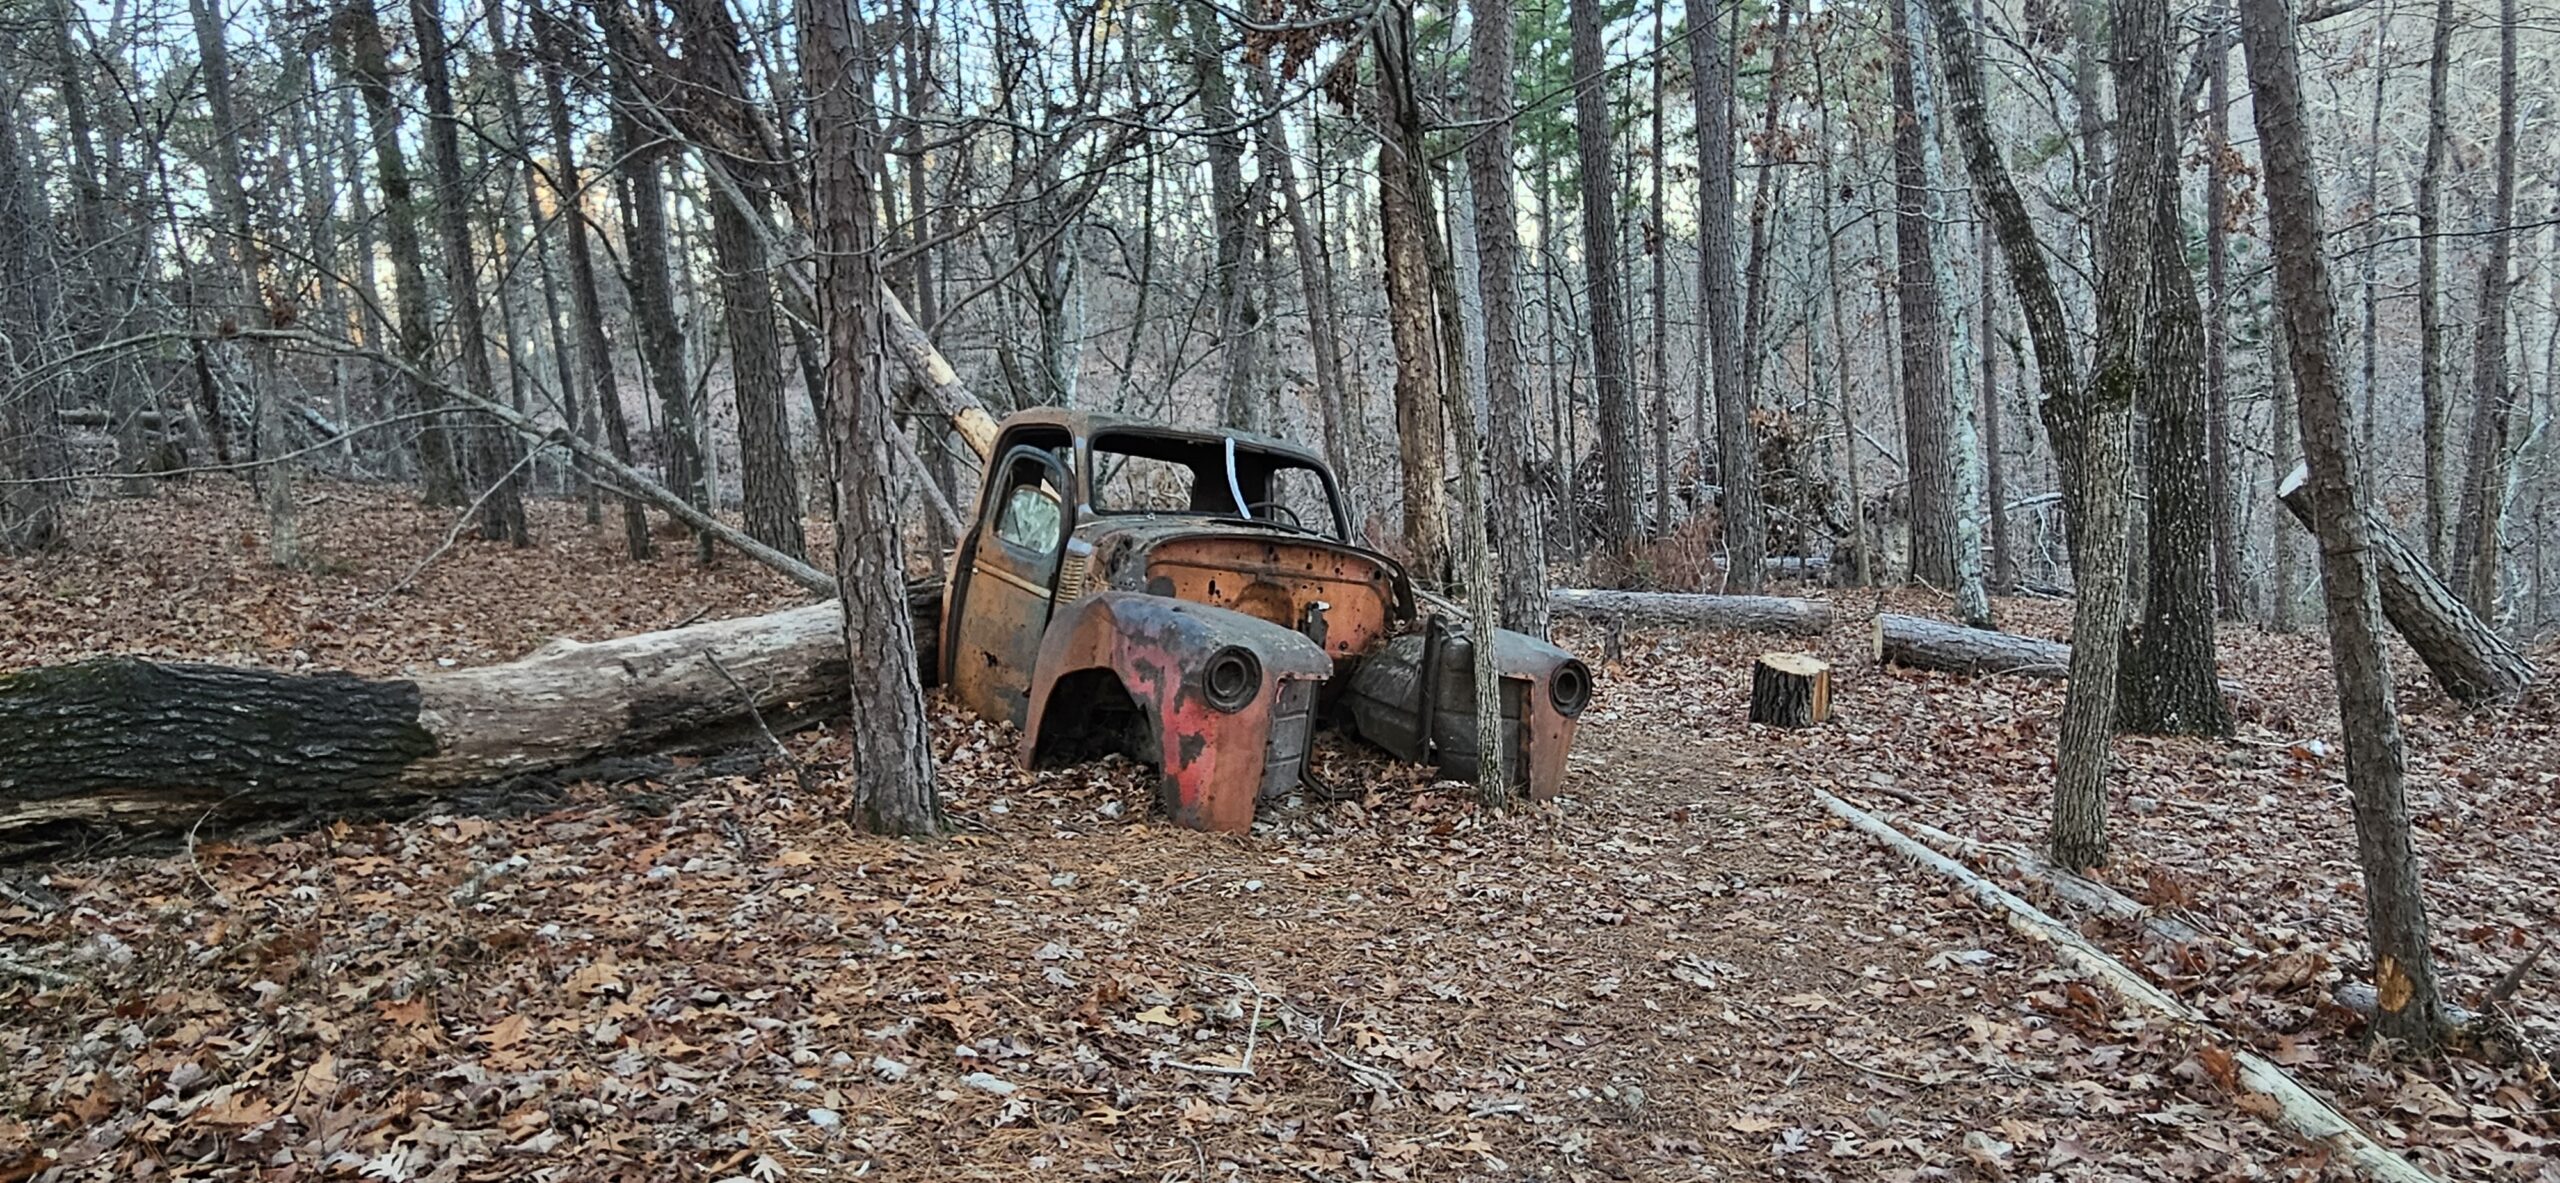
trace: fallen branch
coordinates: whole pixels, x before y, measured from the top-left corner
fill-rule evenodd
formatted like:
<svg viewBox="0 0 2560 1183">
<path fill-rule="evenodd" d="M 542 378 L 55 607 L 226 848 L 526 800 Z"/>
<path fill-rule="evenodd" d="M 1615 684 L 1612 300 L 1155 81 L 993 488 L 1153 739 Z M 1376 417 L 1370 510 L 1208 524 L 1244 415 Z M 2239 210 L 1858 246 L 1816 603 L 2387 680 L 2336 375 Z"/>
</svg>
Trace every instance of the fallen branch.
<svg viewBox="0 0 2560 1183">
<path fill-rule="evenodd" d="M 2328 1150 L 2373 1178 L 2390 1183 L 2435 1183 L 2434 1178 L 2369 1136 L 2346 1117 L 2310 1093 L 2280 1067 L 2240 1045 L 2216 1029 L 2202 1013 L 2163 990 L 2030 903 L 1831 793 L 1816 788 L 1812 793 L 1825 808 L 1851 825 L 1919 866 L 1947 878 L 1982 903 L 1999 912 L 2015 932 L 2051 947 L 2061 962 L 2104 983 L 2129 1004 L 2181 1024 L 2231 1053 L 2242 1086 L 2275 1102 L 2277 1119 L 2297 1136 Z"/>
<path fill-rule="evenodd" d="M 1904 817 L 1895 821 L 1946 855 L 1977 861 L 2004 861 L 2022 877 L 2045 886 L 2055 897 L 2079 911 L 2139 925 L 2151 939 L 2173 946 L 2203 944 L 2216 939 L 2183 921 L 2161 913 L 2121 893 L 2107 884 L 2052 866 L 2033 851 L 2013 844 L 1980 842 Z M 2243 954 L 2255 954 L 2255 950 L 2239 948 Z"/>
</svg>

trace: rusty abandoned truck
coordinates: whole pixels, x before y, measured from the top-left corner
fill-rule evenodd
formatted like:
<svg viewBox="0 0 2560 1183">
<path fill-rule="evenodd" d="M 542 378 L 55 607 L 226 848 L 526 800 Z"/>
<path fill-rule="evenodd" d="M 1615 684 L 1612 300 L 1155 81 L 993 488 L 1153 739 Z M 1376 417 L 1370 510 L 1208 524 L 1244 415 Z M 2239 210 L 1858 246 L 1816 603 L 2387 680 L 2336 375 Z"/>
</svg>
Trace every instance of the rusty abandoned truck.
<svg viewBox="0 0 2560 1183">
<path fill-rule="evenodd" d="M 996 429 L 975 513 L 951 557 L 934 660 L 953 700 L 982 716 L 1019 727 L 1025 766 L 1053 766 L 1117 752 L 1159 770 L 1158 795 L 1171 820 L 1194 829 L 1246 830 L 1260 801 L 1288 794 L 1303 778 L 1317 724 L 1328 721 L 1400 758 L 1465 781 L 1478 774 L 1472 644 L 1439 613 L 1420 611 L 1408 577 L 1396 560 L 1350 541 L 1349 517 L 1332 471 L 1310 450 L 1258 434 L 1183 430 L 1100 414 L 1046 407 L 1013 414 Z M 1589 701 L 1592 677 L 1583 663 L 1547 641 L 1504 630 L 1495 642 L 1507 779 L 1538 801 L 1559 791 L 1577 717 Z"/>
</svg>

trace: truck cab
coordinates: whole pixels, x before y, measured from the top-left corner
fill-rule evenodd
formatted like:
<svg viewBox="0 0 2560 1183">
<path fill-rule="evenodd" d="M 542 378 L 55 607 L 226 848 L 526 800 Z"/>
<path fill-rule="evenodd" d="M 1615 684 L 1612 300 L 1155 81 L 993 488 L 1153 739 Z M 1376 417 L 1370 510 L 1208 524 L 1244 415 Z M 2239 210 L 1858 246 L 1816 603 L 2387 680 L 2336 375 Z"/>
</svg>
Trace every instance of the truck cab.
<svg viewBox="0 0 2560 1183">
<path fill-rule="evenodd" d="M 1315 727 L 1330 720 L 1406 759 L 1435 764 L 1455 778 L 1474 775 L 1472 654 L 1459 630 L 1418 608 L 1408 577 L 1392 558 L 1349 541 L 1349 515 L 1334 474 L 1310 450 L 1254 433 L 1193 431 L 1055 407 L 1016 413 L 998 428 L 972 521 L 952 556 L 938 661 L 953 698 L 971 711 L 1021 728 L 1023 762 L 1033 767 L 1118 752 L 1159 769 L 1159 796 L 1174 821 L 1201 829 L 1245 830 L 1260 799 L 1285 794 L 1300 781 Z M 1505 632 L 1496 643 L 1510 767 L 1533 799 L 1558 791 L 1575 718 L 1589 697 L 1589 673 L 1578 660 L 1542 640 Z"/>
</svg>

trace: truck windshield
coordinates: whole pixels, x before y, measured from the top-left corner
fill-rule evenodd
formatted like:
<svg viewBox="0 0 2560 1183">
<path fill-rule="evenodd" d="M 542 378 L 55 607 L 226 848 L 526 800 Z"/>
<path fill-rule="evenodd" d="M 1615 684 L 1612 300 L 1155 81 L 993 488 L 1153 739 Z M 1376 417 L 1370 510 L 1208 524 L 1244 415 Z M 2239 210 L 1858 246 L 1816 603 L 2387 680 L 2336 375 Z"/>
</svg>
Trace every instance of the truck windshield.
<svg viewBox="0 0 2560 1183">
<path fill-rule="evenodd" d="M 1234 449 L 1234 482 L 1229 481 L 1225 441 L 1126 433 L 1098 434 L 1091 442 L 1094 510 L 1107 514 L 1187 514 L 1248 519 L 1338 539 L 1345 536 L 1336 513 L 1330 478 L 1321 466 L 1238 441 Z"/>
</svg>

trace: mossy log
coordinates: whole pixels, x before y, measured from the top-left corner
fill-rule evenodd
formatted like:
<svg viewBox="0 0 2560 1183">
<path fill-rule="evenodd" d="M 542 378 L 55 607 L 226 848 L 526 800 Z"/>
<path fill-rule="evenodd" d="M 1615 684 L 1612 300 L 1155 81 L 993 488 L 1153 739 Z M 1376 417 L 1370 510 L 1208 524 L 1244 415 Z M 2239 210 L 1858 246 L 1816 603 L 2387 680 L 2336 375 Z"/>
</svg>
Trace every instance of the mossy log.
<svg viewBox="0 0 2560 1183">
<path fill-rule="evenodd" d="M 370 678 L 342 672 L 302 673 L 109 657 L 0 675 L 0 860 L 295 820 L 393 813 L 496 786 L 553 778 L 594 762 L 637 754 L 712 748 L 759 739 L 758 722 L 777 730 L 833 710 L 846 693 L 848 667 L 841 607 L 831 600 L 761 616 L 712 622 L 592 643 L 558 641 L 516 662 L 400 678 Z M 938 626 L 939 584 L 921 583 L 910 590 L 928 680 Z"/>
</svg>

